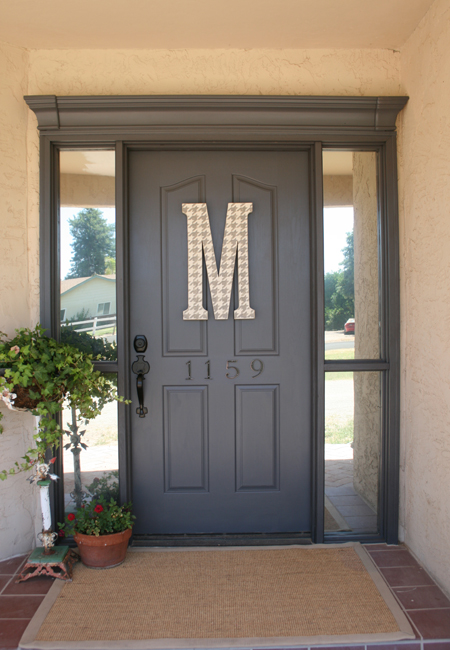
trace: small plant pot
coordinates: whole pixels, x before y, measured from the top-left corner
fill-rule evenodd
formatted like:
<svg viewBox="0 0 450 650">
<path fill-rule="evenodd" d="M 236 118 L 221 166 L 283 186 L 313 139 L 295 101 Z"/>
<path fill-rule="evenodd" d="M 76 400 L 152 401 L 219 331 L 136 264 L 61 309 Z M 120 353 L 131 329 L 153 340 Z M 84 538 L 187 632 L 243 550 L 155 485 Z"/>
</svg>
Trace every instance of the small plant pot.
<svg viewBox="0 0 450 650">
<path fill-rule="evenodd" d="M 119 565 L 125 560 L 128 544 L 132 531 L 130 528 L 122 532 L 98 536 L 75 533 L 74 538 L 79 550 L 81 560 L 85 566 L 98 569 L 111 568 Z"/>
</svg>

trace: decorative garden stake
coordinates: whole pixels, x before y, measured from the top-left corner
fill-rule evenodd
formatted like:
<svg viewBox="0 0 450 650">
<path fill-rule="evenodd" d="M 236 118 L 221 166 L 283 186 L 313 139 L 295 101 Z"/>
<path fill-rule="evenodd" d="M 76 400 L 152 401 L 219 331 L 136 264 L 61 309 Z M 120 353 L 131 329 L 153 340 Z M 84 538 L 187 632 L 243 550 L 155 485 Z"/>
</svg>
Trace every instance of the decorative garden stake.
<svg viewBox="0 0 450 650">
<path fill-rule="evenodd" d="M 64 445 L 64 449 L 69 449 L 73 455 L 74 477 L 74 491 L 69 494 L 74 501 L 77 508 L 81 507 L 82 501 L 87 497 L 87 493 L 82 488 L 80 454 L 83 449 L 87 449 L 87 445 L 81 441 L 82 436 L 85 434 L 86 430 L 80 431 L 77 422 L 77 414 L 76 409 L 72 407 L 71 411 L 72 415 L 72 424 L 68 424 L 69 431 L 64 432 L 69 436 L 70 442 Z"/>
</svg>

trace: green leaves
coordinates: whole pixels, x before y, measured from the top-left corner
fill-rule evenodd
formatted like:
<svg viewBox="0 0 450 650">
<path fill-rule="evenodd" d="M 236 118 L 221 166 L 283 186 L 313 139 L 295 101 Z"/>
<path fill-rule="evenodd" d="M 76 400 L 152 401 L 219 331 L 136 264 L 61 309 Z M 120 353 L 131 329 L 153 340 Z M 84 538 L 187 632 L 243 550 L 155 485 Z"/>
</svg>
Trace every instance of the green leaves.
<svg viewBox="0 0 450 650">
<path fill-rule="evenodd" d="M 106 258 L 115 259 L 115 228 L 113 224 L 109 224 L 101 211 L 95 208 L 84 208 L 69 220 L 70 233 L 72 238 L 72 258 L 70 271 L 66 278 L 90 277 L 94 274 L 103 275 L 106 270 Z"/>
<path fill-rule="evenodd" d="M 119 506 L 116 501 L 112 498 L 108 501 L 103 497 L 89 501 L 84 501 L 82 506 L 73 513 L 69 513 L 66 518 L 66 522 L 62 524 L 58 522 L 58 527 L 65 530 L 68 534 L 73 534 L 77 532 L 84 534 L 97 536 L 121 532 L 132 527 L 135 517 L 131 511 L 131 503 Z"/>
<path fill-rule="evenodd" d="M 18 471 L 31 468 L 35 463 L 44 459 L 48 447 L 58 448 L 63 430 L 52 416 L 61 411 L 64 401 L 68 408 L 76 408 L 83 419 L 90 420 L 97 416 L 105 404 L 113 400 L 124 401 L 122 397 L 118 396 L 113 381 L 94 369 L 93 362 L 93 355 L 79 350 L 68 343 L 55 341 L 45 335 L 45 330 L 38 325 L 33 329 L 23 328 L 16 330 L 16 336 L 8 342 L 4 334 L 0 333 L 0 368 L 4 368 L 4 376 L 0 376 L 0 391 L 7 389 L 12 392 L 21 393 L 21 398 L 27 400 L 25 407 L 35 415 L 41 416 L 35 437 L 36 447 L 28 449 L 24 458 L 25 462 L 14 467 L 10 473 L 14 474 Z M 7 470 L 1 470 L 0 480 L 4 480 L 8 474 Z M 29 406 L 29 399 L 34 400 L 33 406 Z M 18 394 L 15 404 L 20 406 Z M 4 430 L 0 426 L 0 433 Z"/>
</svg>

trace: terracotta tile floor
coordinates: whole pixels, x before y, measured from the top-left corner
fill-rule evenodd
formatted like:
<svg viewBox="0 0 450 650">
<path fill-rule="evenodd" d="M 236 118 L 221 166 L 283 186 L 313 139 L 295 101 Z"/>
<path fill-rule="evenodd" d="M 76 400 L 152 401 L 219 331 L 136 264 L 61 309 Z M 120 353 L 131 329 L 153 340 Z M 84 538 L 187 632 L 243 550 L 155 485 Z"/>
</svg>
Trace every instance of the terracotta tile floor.
<svg viewBox="0 0 450 650">
<path fill-rule="evenodd" d="M 407 615 L 416 633 L 416 641 L 410 641 L 381 644 L 343 646 L 319 646 L 320 650 L 450 650 L 450 601 L 404 546 L 387 546 L 383 543 L 365 546 L 381 573 Z M 0 650 L 15 650 L 25 629 L 53 582 L 52 578 L 35 578 L 19 584 L 15 583 L 16 575 L 20 570 L 27 556 L 21 556 L 0 562 Z"/>
</svg>

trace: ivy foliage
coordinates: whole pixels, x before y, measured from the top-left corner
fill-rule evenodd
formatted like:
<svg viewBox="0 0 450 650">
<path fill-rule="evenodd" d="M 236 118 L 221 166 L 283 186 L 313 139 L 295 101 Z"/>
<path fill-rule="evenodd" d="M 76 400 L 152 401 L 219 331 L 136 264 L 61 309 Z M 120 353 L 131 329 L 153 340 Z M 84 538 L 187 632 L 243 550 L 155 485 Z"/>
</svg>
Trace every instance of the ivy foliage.
<svg viewBox="0 0 450 650">
<path fill-rule="evenodd" d="M 0 470 L 0 480 L 5 480 L 9 474 L 14 474 L 31 468 L 37 463 L 43 462 L 48 448 L 58 449 L 63 431 L 61 427 L 53 417 L 65 407 L 77 409 L 81 419 L 90 420 L 98 416 L 105 404 L 114 400 L 123 402 L 124 398 L 117 395 L 116 389 L 110 376 L 94 370 L 93 361 L 101 358 L 101 355 L 94 356 L 65 342 L 59 342 L 45 335 L 45 331 L 39 324 L 33 329 L 23 328 L 17 329 L 14 338 L 8 340 L 5 334 L 0 332 L 0 368 L 3 376 L 0 376 L 0 392 L 23 393 L 25 388 L 34 404 L 29 410 L 36 416 L 40 416 L 38 428 L 34 436 L 35 446 L 29 448 L 20 462 L 16 462 L 12 468 Z M 0 434 L 4 430 L 0 424 Z"/>
</svg>

